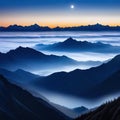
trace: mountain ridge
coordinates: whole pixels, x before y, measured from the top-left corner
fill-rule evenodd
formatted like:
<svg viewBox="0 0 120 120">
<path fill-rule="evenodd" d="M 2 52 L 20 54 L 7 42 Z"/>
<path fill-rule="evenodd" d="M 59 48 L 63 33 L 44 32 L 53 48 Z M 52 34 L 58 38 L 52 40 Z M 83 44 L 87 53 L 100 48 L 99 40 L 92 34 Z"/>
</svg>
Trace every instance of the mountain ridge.
<svg viewBox="0 0 120 120">
<path fill-rule="evenodd" d="M 109 44 L 101 43 L 103 42 L 98 42 L 94 43 L 86 41 L 77 41 L 77 40 L 72 38 L 71 36 L 70 38 L 69 38 L 62 42 L 59 42 L 52 44 L 47 45 L 41 44 L 34 45 L 36 46 L 34 48 L 38 50 L 54 51 L 57 51 L 60 52 L 58 51 L 62 52 L 60 51 L 67 52 L 89 52 L 104 53 L 120 53 L 120 47 L 118 46 L 113 46 Z"/>
<path fill-rule="evenodd" d="M 44 26 L 44 27 L 37 25 L 39 24 L 35 24 L 28 26 L 24 26 L 13 24 L 15 25 L 10 25 L 7 27 L 2 27 L 1 25 L 0 30 L 1 31 L 9 31 L 7 32 L 12 31 L 12 32 L 21 31 L 120 31 L 120 26 L 114 26 L 104 25 L 97 23 L 97 24 L 82 26 L 84 25 L 80 26 L 66 27 L 59 27 L 51 28 L 47 26 Z"/>
<path fill-rule="evenodd" d="M 64 66 L 73 65 L 78 65 L 79 63 L 79 62 L 65 56 L 48 55 L 44 54 L 43 53 L 38 51 L 31 48 L 25 47 L 27 48 L 21 47 L 19 47 L 14 50 L 10 50 L 9 52 L 5 53 L 0 53 L 0 60 L 1 58 L 0 64 L 1 68 L 3 68 L 14 71 L 18 69 L 23 69 L 30 72 L 33 72 L 28 70 L 31 70 L 36 71 L 40 69 L 40 68 L 43 69 L 48 69 L 48 67 L 52 69 L 52 68 Z"/>
<path fill-rule="evenodd" d="M 56 92 L 60 93 L 73 95 L 86 98 L 91 98 L 93 97 L 88 95 L 84 92 L 87 91 L 89 95 L 89 93 L 90 89 L 104 81 L 106 79 L 114 73 L 120 70 L 120 55 L 115 56 L 112 60 L 107 63 L 105 63 L 97 67 L 95 67 L 85 70 L 76 69 L 76 70 L 69 72 L 62 72 L 54 73 L 39 80 L 39 78 L 36 79 L 33 84 L 37 87 L 43 87 L 45 89 L 53 91 L 51 92 Z"/>
</svg>

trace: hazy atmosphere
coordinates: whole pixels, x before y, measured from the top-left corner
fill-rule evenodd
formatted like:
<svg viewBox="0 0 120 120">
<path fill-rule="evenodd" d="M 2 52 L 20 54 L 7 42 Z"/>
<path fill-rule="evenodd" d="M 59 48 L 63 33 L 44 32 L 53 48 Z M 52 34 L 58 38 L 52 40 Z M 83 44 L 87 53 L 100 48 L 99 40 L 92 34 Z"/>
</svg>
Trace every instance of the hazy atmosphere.
<svg viewBox="0 0 120 120">
<path fill-rule="evenodd" d="M 0 120 L 120 120 L 120 0 L 43 0 L 1 0 L 0 3 Z"/>
</svg>

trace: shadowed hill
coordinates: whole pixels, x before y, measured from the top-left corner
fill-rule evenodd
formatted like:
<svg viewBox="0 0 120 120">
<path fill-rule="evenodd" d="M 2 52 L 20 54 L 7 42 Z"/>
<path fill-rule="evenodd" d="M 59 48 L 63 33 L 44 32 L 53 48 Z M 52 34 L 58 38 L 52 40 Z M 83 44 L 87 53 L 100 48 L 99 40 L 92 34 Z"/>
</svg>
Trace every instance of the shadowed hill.
<svg viewBox="0 0 120 120">
<path fill-rule="evenodd" d="M 10 83 L 2 76 L 0 74 L 0 119 L 3 120 L 42 120 L 49 120 L 47 119 L 56 120 L 67 120 L 68 118 L 60 112 L 54 108 L 49 104 L 43 100 L 39 98 L 37 98 L 31 95 L 31 94 L 17 86 Z"/>
<path fill-rule="evenodd" d="M 94 97 L 98 97 L 107 95 L 111 94 L 120 93 L 120 70 L 114 73 L 101 83 L 94 87 L 92 88 L 94 89 L 89 90 L 89 95 L 87 92 L 87 96 L 88 94 L 91 98 L 93 96 Z"/>
<path fill-rule="evenodd" d="M 90 113 L 85 114 L 75 120 L 120 120 L 120 98 L 117 98 L 119 99 L 112 101 L 114 102 L 107 102 L 107 103 L 102 105 L 94 111 L 88 112 Z"/>
</svg>

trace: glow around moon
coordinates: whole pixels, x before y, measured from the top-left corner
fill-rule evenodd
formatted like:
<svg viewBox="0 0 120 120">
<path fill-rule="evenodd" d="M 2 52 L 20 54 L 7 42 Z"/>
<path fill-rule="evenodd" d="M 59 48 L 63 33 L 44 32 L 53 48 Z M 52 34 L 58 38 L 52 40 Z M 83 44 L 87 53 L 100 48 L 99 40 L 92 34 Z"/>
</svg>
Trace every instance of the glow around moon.
<svg viewBox="0 0 120 120">
<path fill-rule="evenodd" d="M 73 9 L 76 7 L 73 5 L 71 5 L 70 8 Z"/>
</svg>

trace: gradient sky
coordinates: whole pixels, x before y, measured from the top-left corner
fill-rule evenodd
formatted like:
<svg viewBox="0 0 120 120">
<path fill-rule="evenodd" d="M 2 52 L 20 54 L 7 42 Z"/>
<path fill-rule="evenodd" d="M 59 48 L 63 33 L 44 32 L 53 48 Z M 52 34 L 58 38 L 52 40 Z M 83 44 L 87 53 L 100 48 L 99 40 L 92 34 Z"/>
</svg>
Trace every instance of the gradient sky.
<svg viewBox="0 0 120 120">
<path fill-rule="evenodd" d="M 30 25 L 36 23 L 42 26 L 48 26 L 52 27 L 59 26 L 65 27 L 66 26 L 75 26 L 92 24 L 99 23 L 106 25 L 120 25 L 120 0 L 0 0 L 0 26 L 7 26 L 11 24 L 26 25 Z M 74 9 L 73 9 L 69 6 L 74 5 Z"/>
</svg>

